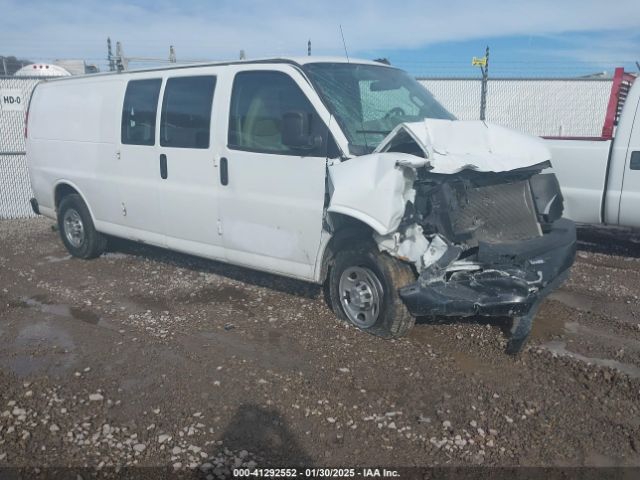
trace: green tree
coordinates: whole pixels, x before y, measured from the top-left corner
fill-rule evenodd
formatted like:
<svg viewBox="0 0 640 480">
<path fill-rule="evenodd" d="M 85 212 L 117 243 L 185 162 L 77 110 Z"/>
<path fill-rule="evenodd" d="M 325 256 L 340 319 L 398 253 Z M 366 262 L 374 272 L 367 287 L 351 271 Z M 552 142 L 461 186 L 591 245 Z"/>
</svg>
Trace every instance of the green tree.
<svg viewBox="0 0 640 480">
<path fill-rule="evenodd" d="M 14 56 L 4 56 L 0 55 L 0 75 L 12 75 L 21 68 L 26 65 L 34 63 L 33 61 L 26 59 L 21 59 Z"/>
</svg>

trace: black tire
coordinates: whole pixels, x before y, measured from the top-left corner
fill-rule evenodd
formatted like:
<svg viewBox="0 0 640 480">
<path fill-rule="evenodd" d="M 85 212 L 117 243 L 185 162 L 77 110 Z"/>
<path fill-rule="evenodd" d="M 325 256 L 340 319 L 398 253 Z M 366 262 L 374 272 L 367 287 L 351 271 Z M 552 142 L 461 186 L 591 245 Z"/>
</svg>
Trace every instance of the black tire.
<svg viewBox="0 0 640 480">
<path fill-rule="evenodd" d="M 57 214 L 58 229 L 62 240 L 66 248 L 72 256 L 84 259 L 91 259 L 99 256 L 105 251 L 107 244 L 107 237 L 96 231 L 95 227 L 88 209 L 81 196 L 77 194 L 71 194 L 64 197 L 60 203 Z M 80 225 L 78 228 L 78 221 Z M 69 238 L 69 231 L 71 238 Z"/>
<path fill-rule="evenodd" d="M 411 267 L 407 264 L 379 251 L 374 245 L 340 251 L 335 257 L 335 261 L 329 273 L 328 286 L 331 307 L 340 320 L 350 323 L 366 332 L 386 338 L 397 338 L 405 335 L 415 325 L 415 318 L 409 312 L 398 294 L 398 289 L 408 284 L 415 282 L 416 277 Z M 372 315 L 375 319 L 371 325 L 363 326 L 366 320 L 362 320 L 359 325 L 347 312 L 343 300 L 348 304 L 352 303 L 341 295 L 340 282 L 344 275 L 348 278 L 350 273 L 357 275 L 353 268 L 364 269 L 365 275 L 370 272 L 377 278 L 378 284 L 383 289 L 378 301 L 379 309 L 377 315 Z M 375 285 L 375 281 L 367 283 L 371 287 Z"/>
</svg>

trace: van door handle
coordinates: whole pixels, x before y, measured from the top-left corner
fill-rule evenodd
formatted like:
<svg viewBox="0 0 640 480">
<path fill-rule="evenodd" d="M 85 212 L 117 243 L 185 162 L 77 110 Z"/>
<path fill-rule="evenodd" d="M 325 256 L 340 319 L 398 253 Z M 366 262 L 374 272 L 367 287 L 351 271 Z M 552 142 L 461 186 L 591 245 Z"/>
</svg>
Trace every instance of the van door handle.
<svg viewBox="0 0 640 480">
<path fill-rule="evenodd" d="M 161 178 L 163 179 L 167 179 L 168 174 L 167 169 L 167 159 L 166 154 L 160 154 L 160 170 Z"/>
<path fill-rule="evenodd" d="M 633 170 L 640 170 L 640 151 L 635 151 L 631 153 L 630 165 L 630 169 Z"/>
<path fill-rule="evenodd" d="M 225 186 L 228 185 L 228 162 L 227 158 L 223 157 L 220 160 L 220 180 L 221 184 Z"/>
</svg>

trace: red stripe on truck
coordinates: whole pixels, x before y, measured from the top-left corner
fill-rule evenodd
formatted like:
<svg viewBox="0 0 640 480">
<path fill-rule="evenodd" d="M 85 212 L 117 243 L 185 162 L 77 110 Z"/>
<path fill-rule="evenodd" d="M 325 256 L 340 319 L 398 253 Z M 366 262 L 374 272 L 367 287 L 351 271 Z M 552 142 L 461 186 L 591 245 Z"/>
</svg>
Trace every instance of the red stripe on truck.
<svg viewBox="0 0 640 480">
<path fill-rule="evenodd" d="M 629 88 L 635 79 L 635 76 L 625 72 L 623 67 L 617 67 L 614 74 L 609 101 L 607 108 L 604 125 L 602 131 L 602 137 L 605 139 L 612 139 L 614 130 L 618 119 L 618 115 L 626 97 Z"/>
</svg>

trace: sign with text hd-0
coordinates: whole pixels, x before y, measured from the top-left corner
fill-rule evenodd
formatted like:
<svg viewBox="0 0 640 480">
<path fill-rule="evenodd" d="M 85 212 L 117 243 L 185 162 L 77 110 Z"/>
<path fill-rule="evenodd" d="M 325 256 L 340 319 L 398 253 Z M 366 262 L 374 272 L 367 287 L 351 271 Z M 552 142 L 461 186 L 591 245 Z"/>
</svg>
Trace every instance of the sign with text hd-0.
<svg viewBox="0 0 640 480">
<path fill-rule="evenodd" d="M 25 99 L 21 90 L 19 89 L 0 89 L 0 111 L 23 111 L 25 108 Z"/>
</svg>

